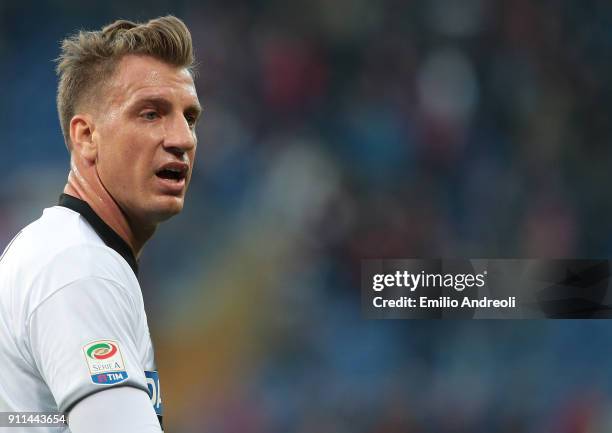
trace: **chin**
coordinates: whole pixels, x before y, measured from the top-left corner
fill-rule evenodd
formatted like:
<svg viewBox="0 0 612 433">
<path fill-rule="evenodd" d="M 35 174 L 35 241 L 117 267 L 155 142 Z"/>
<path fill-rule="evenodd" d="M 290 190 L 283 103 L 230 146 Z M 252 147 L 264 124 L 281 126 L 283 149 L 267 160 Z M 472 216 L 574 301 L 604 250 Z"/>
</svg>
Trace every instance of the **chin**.
<svg viewBox="0 0 612 433">
<path fill-rule="evenodd" d="M 154 220 L 157 222 L 161 222 L 165 221 L 178 214 L 182 211 L 184 202 L 182 197 L 177 197 L 167 196 L 169 197 L 164 197 L 152 206 L 149 210 L 149 212 Z"/>
</svg>

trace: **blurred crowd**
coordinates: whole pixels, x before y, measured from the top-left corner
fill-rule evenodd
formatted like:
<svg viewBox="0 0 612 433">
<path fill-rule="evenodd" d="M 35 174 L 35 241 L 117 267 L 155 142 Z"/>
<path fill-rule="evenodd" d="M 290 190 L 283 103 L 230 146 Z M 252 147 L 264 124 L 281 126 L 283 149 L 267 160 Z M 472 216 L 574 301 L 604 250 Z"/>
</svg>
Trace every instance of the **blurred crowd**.
<svg viewBox="0 0 612 433">
<path fill-rule="evenodd" d="M 143 20 L 170 12 L 184 19 L 191 29 L 199 65 L 197 84 L 205 115 L 198 128 L 199 143 L 196 167 L 184 214 L 163 225 L 142 256 L 140 276 L 157 356 L 169 431 L 224 433 L 376 433 L 425 432 L 600 433 L 612 431 L 612 375 L 610 371 L 612 327 L 605 321 L 463 321 L 367 321 L 360 318 L 360 260 L 365 258 L 454 257 L 608 257 L 612 249 L 612 200 L 608 200 L 612 157 L 612 58 L 612 3 L 603 1 L 453 0 L 406 1 L 386 0 L 151 1 L 146 5 L 109 1 L 104 6 L 57 0 L 31 4 L 11 0 L 0 3 L 0 82 L 3 88 L 0 118 L 3 181 L 0 185 L 0 246 L 58 199 L 69 166 L 55 110 L 53 63 L 61 38 L 81 28 L 93 29 L 118 18 Z"/>
</svg>

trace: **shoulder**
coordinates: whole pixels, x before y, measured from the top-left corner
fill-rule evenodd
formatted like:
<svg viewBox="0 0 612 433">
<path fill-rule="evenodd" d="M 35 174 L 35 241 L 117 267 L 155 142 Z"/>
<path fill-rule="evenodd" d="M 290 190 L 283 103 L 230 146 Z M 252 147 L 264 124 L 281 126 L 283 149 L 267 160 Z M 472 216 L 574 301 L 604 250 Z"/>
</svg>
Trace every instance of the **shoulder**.
<svg viewBox="0 0 612 433">
<path fill-rule="evenodd" d="M 100 267 L 95 264 L 113 263 L 120 267 L 130 267 L 115 251 L 107 247 L 87 221 L 77 212 L 60 206 L 44 209 L 43 214 L 40 218 L 24 228 L 7 253 L 14 261 L 29 265 L 26 272 L 33 273 L 42 268 L 48 268 L 50 264 L 64 272 L 82 271 L 93 270 Z M 86 264 L 85 269 L 73 269 L 75 263 Z"/>
<path fill-rule="evenodd" d="M 58 290 L 73 282 L 85 279 L 97 279 L 110 281 L 132 292 L 140 292 L 137 279 L 128 264 L 117 252 L 106 246 L 85 219 L 78 213 L 66 208 L 56 206 L 45 210 L 41 218 L 24 228 L 7 249 L 0 263 L 0 293 L 6 290 L 13 291 L 13 300 L 21 299 L 20 303 L 34 307 Z"/>
</svg>

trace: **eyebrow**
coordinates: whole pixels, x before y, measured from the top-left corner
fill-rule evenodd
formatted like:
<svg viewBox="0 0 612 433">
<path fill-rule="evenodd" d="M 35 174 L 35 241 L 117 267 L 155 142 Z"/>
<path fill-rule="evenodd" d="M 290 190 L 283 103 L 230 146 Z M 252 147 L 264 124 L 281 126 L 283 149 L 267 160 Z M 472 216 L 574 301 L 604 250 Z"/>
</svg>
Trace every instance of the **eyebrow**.
<svg viewBox="0 0 612 433">
<path fill-rule="evenodd" d="M 159 106 L 168 110 L 173 104 L 167 99 L 163 97 L 153 96 L 149 97 L 145 97 L 141 99 L 136 100 L 133 104 L 135 106 L 139 106 L 148 104 L 155 105 Z M 199 118 L 202 112 L 202 108 L 200 104 L 196 103 L 197 104 L 191 104 L 184 109 L 183 113 L 189 113 L 195 115 L 197 120 Z"/>
</svg>

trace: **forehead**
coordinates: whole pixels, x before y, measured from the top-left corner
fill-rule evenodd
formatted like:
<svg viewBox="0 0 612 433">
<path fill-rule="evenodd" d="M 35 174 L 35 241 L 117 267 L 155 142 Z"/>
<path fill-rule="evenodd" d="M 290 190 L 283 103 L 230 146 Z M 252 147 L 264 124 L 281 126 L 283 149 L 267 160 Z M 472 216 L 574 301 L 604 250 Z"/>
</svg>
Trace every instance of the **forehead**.
<svg viewBox="0 0 612 433">
<path fill-rule="evenodd" d="M 161 96 L 173 99 L 185 104 L 192 104 L 197 103 L 197 95 L 192 76 L 186 68 L 173 66 L 149 56 L 126 55 L 121 59 L 108 83 L 108 95 L 111 102 L 123 104 L 142 97 L 155 96 Z"/>
</svg>

